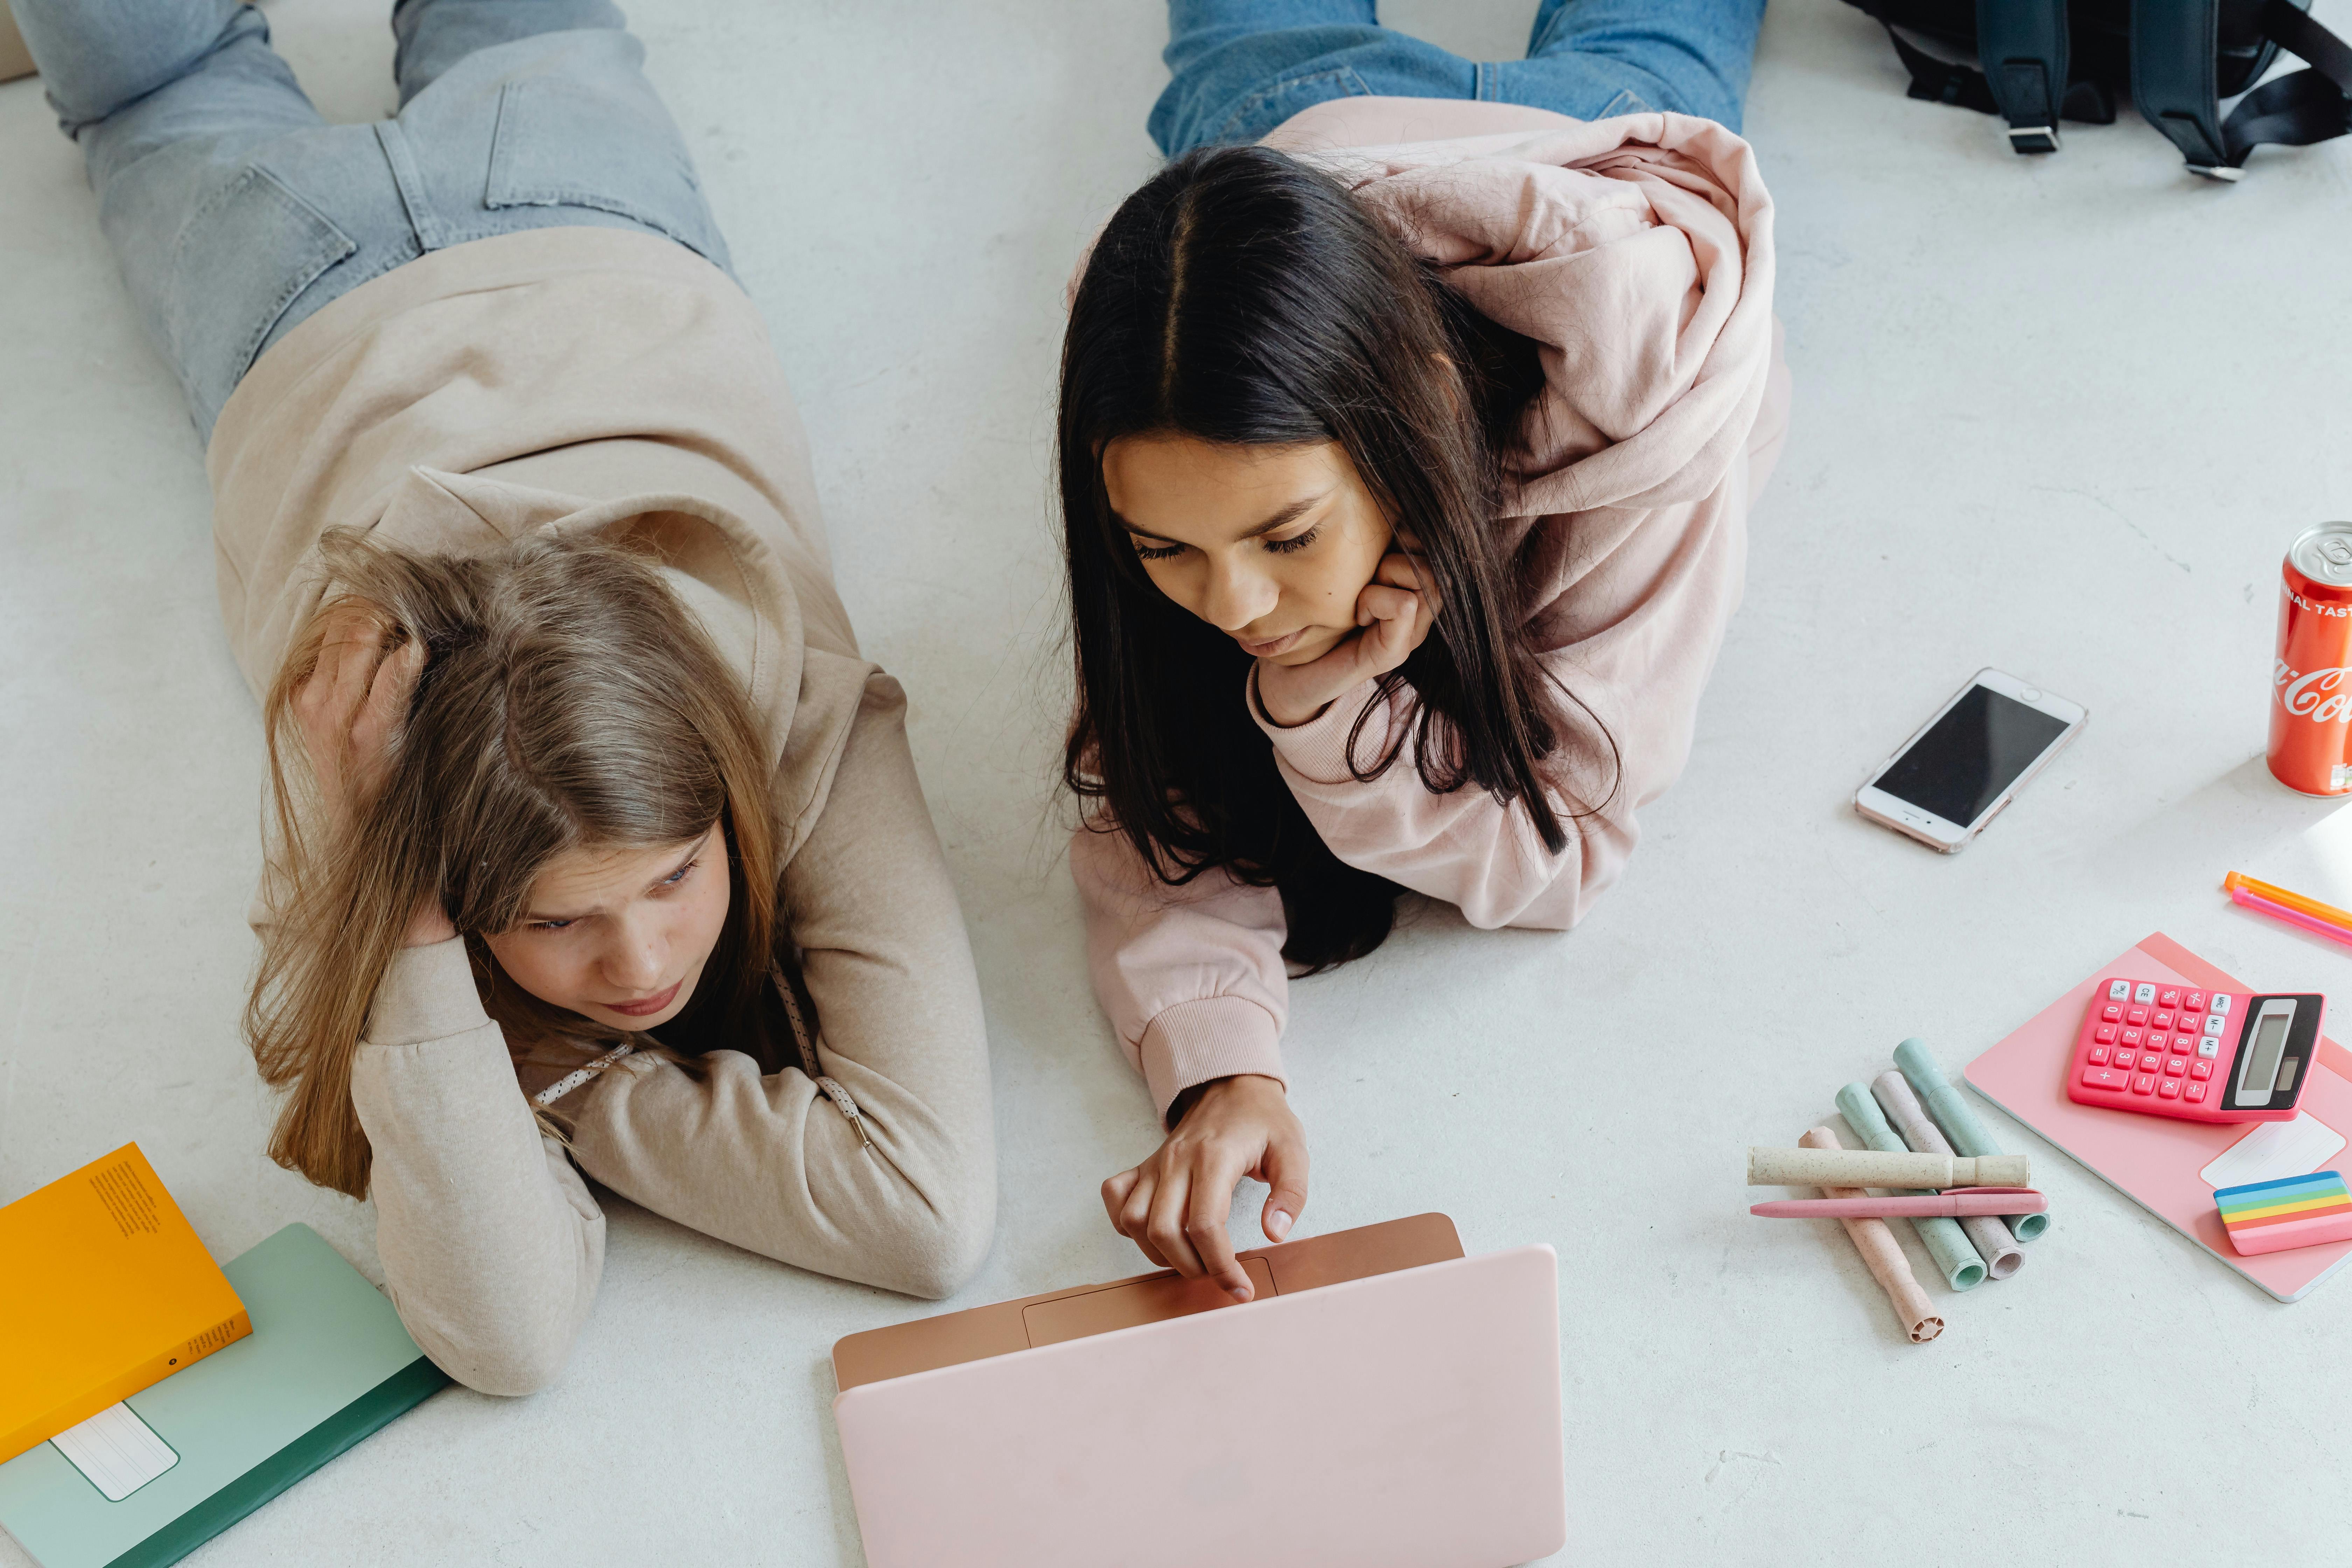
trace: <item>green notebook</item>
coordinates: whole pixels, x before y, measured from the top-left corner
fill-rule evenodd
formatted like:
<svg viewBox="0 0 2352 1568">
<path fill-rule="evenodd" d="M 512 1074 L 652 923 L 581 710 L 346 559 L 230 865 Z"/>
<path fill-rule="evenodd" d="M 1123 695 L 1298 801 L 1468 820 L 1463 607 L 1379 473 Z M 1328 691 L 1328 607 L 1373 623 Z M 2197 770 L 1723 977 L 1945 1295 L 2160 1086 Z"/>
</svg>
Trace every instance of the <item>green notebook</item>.
<svg viewBox="0 0 2352 1568">
<path fill-rule="evenodd" d="M 251 1316 L 253 1333 L 0 1466 L 0 1523 L 45 1568 L 157 1568 L 173 1563 L 451 1382 L 410 1339 L 391 1303 L 308 1226 L 291 1224 L 223 1268 Z"/>
</svg>

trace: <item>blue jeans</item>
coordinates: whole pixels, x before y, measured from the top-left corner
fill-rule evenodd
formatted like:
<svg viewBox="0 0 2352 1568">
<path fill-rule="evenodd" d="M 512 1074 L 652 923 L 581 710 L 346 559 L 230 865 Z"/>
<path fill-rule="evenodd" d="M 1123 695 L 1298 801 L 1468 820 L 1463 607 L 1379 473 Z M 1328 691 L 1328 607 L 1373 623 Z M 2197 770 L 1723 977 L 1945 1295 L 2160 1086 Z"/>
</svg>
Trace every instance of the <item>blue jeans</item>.
<svg viewBox="0 0 2352 1568">
<path fill-rule="evenodd" d="M 10 0 L 63 129 L 82 147 L 101 226 L 149 335 L 178 374 L 196 427 L 207 439 L 223 405 L 257 355 L 308 316 L 343 293 L 427 252 L 491 236 L 564 224 L 610 226 L 666 235 L 726 268 L 729 258 L 677 130 L 641 71 L 643 51 L 609 0 L 403 0 L 393 10 L 398 116 L 372 125 L 327 125 L 272 48 L 263 16 L 234 0 Z"/>
<path fill-rule="evenodd" d="M 1477 64 L 1377 24 L 1375 0 L 1171 0 L 1171 41 L 1163 57 L 1173 77 L 1149 116 L 1150 134 L 1169 157 L 1205 145 L 1255 142 L 1305 108 L 1337 98 L 1363 94 L 1490 100 L 1551 110 L 1583 121 L 1659 109 L 1707 118 L 1738 131 L 1765 0 L 1540 0 L 1524 60 Z"/>
</svg>

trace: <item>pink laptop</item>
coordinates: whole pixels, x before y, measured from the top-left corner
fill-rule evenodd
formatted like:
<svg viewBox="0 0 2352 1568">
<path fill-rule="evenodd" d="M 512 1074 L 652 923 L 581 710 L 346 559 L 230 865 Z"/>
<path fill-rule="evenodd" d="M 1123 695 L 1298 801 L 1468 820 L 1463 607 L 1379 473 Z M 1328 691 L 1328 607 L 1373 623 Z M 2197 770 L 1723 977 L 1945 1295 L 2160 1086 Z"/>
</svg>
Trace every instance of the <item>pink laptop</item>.
<svg viewBox="0 0 2352 1568">
<path fill-rule="evenodd" d="M 1510 1568 L 1556 1552 L 1566 1540 L 1555 1253 L 1544 1245 L 1465 1258 L 1450 1220 L 1433 1214 L 1240 1254 L 1260 1294 L 1247 1305 L 1167 1272 L 953 1313 L 845 1338 L 835 1346 L 835 1415 L 869 1568 L 1181 1568 L 1224 1561 L 1273 1568 Z"/>
</svg>

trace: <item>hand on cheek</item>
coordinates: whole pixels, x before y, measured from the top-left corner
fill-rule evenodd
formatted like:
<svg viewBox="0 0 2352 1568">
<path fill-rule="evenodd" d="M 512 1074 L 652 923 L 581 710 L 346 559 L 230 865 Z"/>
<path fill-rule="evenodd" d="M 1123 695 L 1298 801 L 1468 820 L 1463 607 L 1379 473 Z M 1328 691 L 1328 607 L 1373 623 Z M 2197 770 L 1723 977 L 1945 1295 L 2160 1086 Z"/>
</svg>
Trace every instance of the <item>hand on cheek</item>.
<svg viewBox="0 0 2352 1568">
<path fill-rule="evenodd" d="M 1392 551 L 1383 557 L 1372 578 L 1359 593 L 1354 616 L 1360 631 L 1345 638 L 1321 658 L 1301 665 L 1285 667 L 1262 658 L 1256 667 L 1258 699 L 1269 720 L 1286 729 L 1312 721 L 1340 696 L 1363 681 L 1396 669 L 1429 635 L 1437 607 L 1436 596 L 1419 563 L 1411 555 Z"/>
</svg>

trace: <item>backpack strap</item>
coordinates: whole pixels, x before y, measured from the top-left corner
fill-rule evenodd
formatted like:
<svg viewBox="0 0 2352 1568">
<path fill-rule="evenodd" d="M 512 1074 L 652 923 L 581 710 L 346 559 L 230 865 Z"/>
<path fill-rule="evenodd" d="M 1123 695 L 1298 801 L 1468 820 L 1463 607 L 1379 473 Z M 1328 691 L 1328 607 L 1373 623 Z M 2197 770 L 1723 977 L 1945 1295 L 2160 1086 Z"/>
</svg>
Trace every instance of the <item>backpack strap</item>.
<svg viewBox="0 0 2352 1568">
<path fill-rule="evenodd" d="M 2133 96 L 2143 116 L 2179 146 L 2192 173 L 2234 183 L 2253 147 L 2266 143 L 2305 145 L 2352 132 L 2352 49 L 2305 14 L 2309 0 L 2261 0 L 2258 24 L 2261 33 L 2309 63 L 2310 68 L 2274 79 L 2246 94 L 2224 124 L 2220 119 L 2214 81 L 2220 0 L 2133 0 L 2131 17 Z"/>
<path fill-rule="evenodd" d="M 2005 122 L 2012 152 L 2021 154 L 2053 153 L 2059 149 L 2058 125 L 2068 80 L 2068 23 L 2065 0 L 1975 0 L 1978 52 L 1984 79 Z"/>
<path fill-rule="evenodd" d="M 2236 180 L 2240 171 L 2227 161 L 2219 120 L 2215 81 L 2218 0 L 2132 0 L 2130 17 L 2131 79 L 2135 103 L 2145 120 L 2174 142 L 2192 171 L 2216 179 Z"/>
<path fill-rule="evenodd" d="M 1891 8 L 1880 0 L 1852 0 L 1868 15 L 1880 22 L 1911 80 L 1906 95 L 1912 99 L 1965 108 L 1987 114 L 2003 114 L 1985 75 L 1971 65 L 1944 58 L 1919 46 L 1889 14 Z M 2091 77 L 2068 83 L 2061 106 L 2062 118 L 2081 123 L 2111 124 L 2116 117 L 2115 97 L 2106 83 Z"/>
<path fill-rule="evenodd" d="M 2221 128 L 2225 161 L 2234 174 L 2255 146 L 2267 143 L 2306 145 L 2352 132 L 2352 48 L 2288 0 L 2265 0 L 2259 18 L 2263 31 L 2273 41 L 2307 62 L 2309 68 L 2276 79 L 2244 95 Z"/>
</svg>

